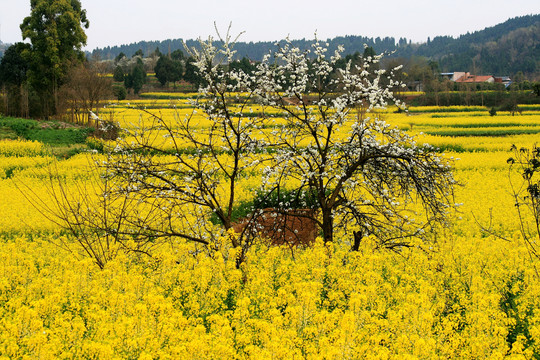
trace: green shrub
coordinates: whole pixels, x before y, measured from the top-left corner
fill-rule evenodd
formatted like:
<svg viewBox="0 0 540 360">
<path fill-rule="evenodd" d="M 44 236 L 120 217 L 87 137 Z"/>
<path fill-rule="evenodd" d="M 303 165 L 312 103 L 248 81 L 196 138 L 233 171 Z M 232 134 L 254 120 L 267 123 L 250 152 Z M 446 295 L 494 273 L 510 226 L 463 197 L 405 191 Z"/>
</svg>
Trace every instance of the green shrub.
<svg viewBox="0 0 540 360">
<path fill-rule="evenodd" d="M 51 121 L 43 122 L 31 119 L 11 118 L 4 117 L 6 118 L 0 118 L 0 127 L 11 129 L 18 137 L 27 140 L 34 140 L 49 144 L 59 144 L 64 145 L 85 143 L 86 139 L 92 130 L 91 128 L 63 128 L 60 123 Z M 40 123 L 46 124 L 46 128 L 39 127 Z"/>
<path fill-rule="evenodd" d="M 120 101 L 126 99 L 127 93 L 127 92 L 126 88 L 122 85 L 118 86 L 114 86 L 113 89 L 113 95 Z"/>
<path fill-rule="evenodd" d="M 255 209 L 274 208 L 292 208 L 294 209 L 309 208 L 313 209 L 318 208 L 318 202 L 316 198 L 314 198 L 312 194 L 304 190 L 285 190 L 281 189 L 280 191 L 275 190 L 269 193 L 258 192 L 253 201 L 253 206 Z"/>
</svg>

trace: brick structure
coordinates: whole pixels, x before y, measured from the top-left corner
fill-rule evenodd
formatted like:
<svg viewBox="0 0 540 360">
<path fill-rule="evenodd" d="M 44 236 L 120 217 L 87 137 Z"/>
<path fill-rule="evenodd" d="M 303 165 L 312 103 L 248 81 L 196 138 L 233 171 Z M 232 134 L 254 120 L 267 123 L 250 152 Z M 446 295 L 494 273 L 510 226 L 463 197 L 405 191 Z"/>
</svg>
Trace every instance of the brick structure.
<svg viewBox="0 0 540 360">
<path fill-rule="evenodd" d="M 270 240 L 271 245 L 287 245 L 297 247 L 303 247 L 312 245 L 317 237 L 319 231 L 319 227 L 315 219 L 317 214 L 317 210 L 311 209 L 295 209 L 284 211 L 279 211 L 273 208 L 267 208 L 262 210 L 262 214 L 254 218 L 248 217 L 241 220 L 233 225 L 233 229 L 237 233 L 247 232 L 258 237 L 262 240 Z"/>
</svg>

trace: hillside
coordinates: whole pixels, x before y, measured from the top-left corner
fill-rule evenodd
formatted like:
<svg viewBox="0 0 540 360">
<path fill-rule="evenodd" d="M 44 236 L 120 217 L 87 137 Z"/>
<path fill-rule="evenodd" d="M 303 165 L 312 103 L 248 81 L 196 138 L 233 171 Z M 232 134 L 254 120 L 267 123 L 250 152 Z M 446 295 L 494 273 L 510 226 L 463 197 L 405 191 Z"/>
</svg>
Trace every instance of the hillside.
<svg viewBox="0 0 540 360">
<path fill-rule="evenodd" d="M 540 15 L 535 15 L 511 19 L 505 22 L 483 30 L 463 35 L 456 39 L 447 36 L 443 37 L 437 37 L 419 46 L 412 45 L 397 50 L 396 56 L 409 57 L 413 55 L 426 57 L 439 62 L 442 71 L 474 71 L 479 74 L 507 75 L 514 74 L 520 71 L 528 75 L 537 76 L 540 71 Z"/>
<path fill-rule="evenodd" d="M 439 62 L 441 71 L 468 71 L 501 76 L 506 75 L 514 75 L 520 71 L 530 78 L 538 79 L 540 71 L 540 15 L 528 15 L 507 20 L 506 22 L 475 32 L 462 35 L 457 39 L 450 36 L 439 36 L 420 44 L 413 43 L 405 38 L 396 39 L 392 37 L 376 38 L 349 35 L 328 39 L 330 54 L 342 43 L 348 53 L 363 52 L 365 44 L 374 48 L 377 53 L 394 51 L 393 57 L 410 58 L 414 56 L 420 56 Z M 146 54 L 152 53 L 157 47 L 163 53 L 183 48 L 183 39 L 170 39 L 163 41 L 143 41 L 126 45 L 102 48 L 93 51 L 105 59 L 112 59 L 122 52 L 130 56 L 140 49 Z M 246 57 L 257 61 L 274 46 L 274 42 L 239 42 L 236 47 L 239 57 Z M 308 48 L 312 42 L 311 40 L 292 40 L 295 45 L 301 48 Z M 197 40 L 186 40 L 187 46 L 197 46 Z"/>
</svg>

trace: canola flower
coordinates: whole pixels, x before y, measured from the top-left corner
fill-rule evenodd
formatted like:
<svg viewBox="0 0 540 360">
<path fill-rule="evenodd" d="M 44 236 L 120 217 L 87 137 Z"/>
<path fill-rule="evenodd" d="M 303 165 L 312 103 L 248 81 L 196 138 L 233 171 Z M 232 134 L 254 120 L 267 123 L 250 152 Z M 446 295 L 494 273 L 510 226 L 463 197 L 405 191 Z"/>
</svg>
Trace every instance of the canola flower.
<svg viewBox="0 0 540 360">
<path fill-rule="evenodd" d="M 0 285 L 1 321 L 0 349 L 4 358 L 30 357 L 55 358 L 161 358 L 280 359 L 303 358 L 311 359 L 376 358 L 503 358 L 510 354 L 530 357 L 537 347 L 525 347 L 526 338 L 518 338 L 511 348 L 507 340 L 517 321 L 530 308 L 537 308 L 540 288 L 523 247 L 516 240 L 509 244 L 501 239 L 476 237 L 466 234 L 441 241 L 434 252 L 405 251 L 400 255 L 373 250 L 367 242 L 358 253 L 317 244 L 311 249 L 297 251 L 293 259 L 289 250 L 284 248 L 256 251 L 241 270 L 235 268 L 232 254 L 189 255 L 189 245 L 178 243 L 158 255 L 159 261 L 118 256 L 101 271 L 92 266 L 89 260 L 59 251 L 47 241 L 47 237 L 31 240 L 23 236 L 3 239 L 0 251 L 2 278 Z M 504 310 L 499 304 L 512 295 L 518 301 L 517 314 Z M 533 314 L 527 320 L 532 330 L 540 324 L 540 316 Z M 533 331 L 528 340 L 538 341 L 538 334 Z"/>
<path fill-rule="evenodd" d="M 448 146 L 444 156 L 455 159 L 455 177 L 462 185 L 456 188 L 455 201 L 462 204 L 446 229 L 433 240 L 396 253 L 377 250 L 372 239 L 364 239 L 359 252 L 349 252 L 350 233 L 337 232 L 337 243 L 326 247 L 319 240 L 312 249 L 292 249 L 258 244 L 239 270 L 235 265 L 235 251 L 225 245 L 209 254 L 174 238 L 158 249 L 152 258 L 121 252 L 101 270 L 77 249 L 75 242 L 33 207 L 19 189 L 23 183 L 52 206 L 55 200 L 47 196 L 52 162 L 39 142 L 0 141 L 0 359 L 67 358 L 111 359 L 457 359 L 532 359 L 540 353 L 540 299 L 539 260 L 530 256 L 519 231 L 519 222 L 508 186 L 510 177 L 517 182 L 521 174 L 509 173 L 506 162 L 511 144 L 527 148 L 538 141 L 538 135 L 518 135 L 503 137 L 458 137 L 418 135 L 417 142 Z M 76 191 L 78 184 L 91 184 L 90 163 L 104 158 L 81 154 L 54 163 L 54 174 Z M 248 173 L 240 181 L 238 201 L 250 200 L 260 180 Z M 411 118 L 404 114 L 384 113 L 390 123 L 400 126 Z M 418 114 L 419 122 L 444 127 L 444 120 Z M 479 117 L 460 116 L 456 124 L 476 123 Z M 535 115 L 521 118 L 530 125 L 540 122 Z M 222 154 L 223 163 L 227 163 L 227 154 Z M 67 249 L 57 244 L 72 244 Z"/>
<path fill-rule="evenodd" d="M 38 141 L 12 140 L 0 140 L 0 155 L 4 156 L 17 157 L 31 156 L 46 155 L 46 149 L 44 145 Z"/>
</svg>

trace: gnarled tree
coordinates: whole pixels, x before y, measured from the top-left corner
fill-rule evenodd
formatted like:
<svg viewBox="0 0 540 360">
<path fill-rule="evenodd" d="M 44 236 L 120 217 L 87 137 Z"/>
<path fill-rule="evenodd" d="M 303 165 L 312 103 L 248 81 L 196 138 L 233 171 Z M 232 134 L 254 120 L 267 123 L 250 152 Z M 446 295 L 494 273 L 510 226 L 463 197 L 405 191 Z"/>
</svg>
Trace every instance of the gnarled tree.
<svg viewBox="0 0 540 360">
<path fill-rule="evenodd" d="M 411 237 L 421 236 L 432 224 L 444 221 L 448 209 L 452 203 L 454 181 L 449 163 L 427 146 L 418 146 L 413 137 L 383 121 L 379 109 L 383 109 L 391 102 L 401 106 L 390 90 L 397 85 L 393 79 L 393 71 L 387 74 L 376 66 L 381 56 L 365 56 L 363 64 L 358 65 L 348 62 L 344 69 L 335 68 L 341 57 L 342 47 L 329 57 L 323 44 L 315 41 L 311 51 L 303 52 L 288 43 L 271 57 L 267 56 L 256 73 L 259 94 L 262 103 L 285 114 L 286 124 L 276 133 L 276 151 L 273 166 L 267 168 L 265 181 L 272 189 L 278 187 L 295 187 L 300 194 L 306 192 L 317 201 L 321 216 L 314 218 L 322 230 L 325 242 L 335 241 L 334 230 L 338 225 L 354 230 L 353 248 L 357 250 L 362 237 L 375 236 L 379 244 L 391 248 L 406 245 Z M 423 216 L 422 221 L 413 221 L 419 216 Z M 287 211 L 287 204 L 283 203 L 283 211 Z"/>
<path fill-rule="evenodd" d="M 104 226 L 100 230 L 123 244 L 133 242 L 147 246 L 170 238 L 181 238 L 207 248 L 218 248 L 223 239 L 239 251 L 238 263 L 243 261 L 253 239 L 253 227 L 244 221 L 240 235 L 233 235 L 235 209 L 242 206 L 251 211 L 246 218 L 258 227 L 258 217 L 266 215 L 305 218 L 319 226 L 326 242 L 336 241 L 335 227 L 344 226 L 354 233 L 353 249 L 358 249 L 360 241 L 365 236 L 374 236 L 380 245 L 392 248 L 408 245 L 409 237 L 420 236 L 435 223 L 444 220 L 452 199 L 453 179 L 449 163 L 426 146 L 418 146 L 412 137 L 384 122 L 376 111 L 392 101 L 397 103 L 389 89 L 396 85 L 391 78 L 382 85 L 383 70 L 370 70 L 380 58 L 367 56 L 363 64 L 337 67 L 343 48 L 327 58 L 323 45 L 315 41 L 312 52 L 303 52 L 287 44 L 248 73 L 237 67 L 229 67 L 235 56 L 231 39 L 228 35 L 219 49 L 209 40 L 189 52 L 202 80 L 199 97 L 192 104 L 201 113 L 167 119 L 159 114 L 141 110 L 145 119 L 140 128 L 126 129 L 124 140 L 120 139 L 106 161 L 100 163 L 106 180 L 110 184 L 102 194 L 108 207 L 102 214 Z M 252 209 L 243 202 L 253 196 L 255 190 L 261 190 L 262 196 L 278 197 L 272 210 Z M 77 216 L 92 227 L 96 223 L 85 219 L 92 213 Z M 303 222 L 293 220 L 275 221 L 285 225 Z M 260 180 L 260 185 L 245 180 L 253 177 Z M 422 221 L 413 221 L 417 216 L 424 216 Z"/>
</svg>

